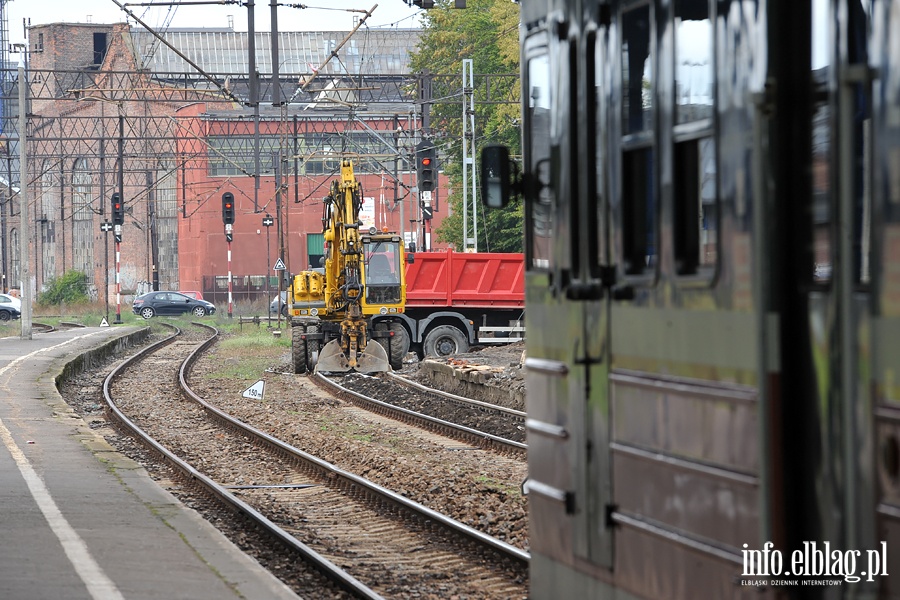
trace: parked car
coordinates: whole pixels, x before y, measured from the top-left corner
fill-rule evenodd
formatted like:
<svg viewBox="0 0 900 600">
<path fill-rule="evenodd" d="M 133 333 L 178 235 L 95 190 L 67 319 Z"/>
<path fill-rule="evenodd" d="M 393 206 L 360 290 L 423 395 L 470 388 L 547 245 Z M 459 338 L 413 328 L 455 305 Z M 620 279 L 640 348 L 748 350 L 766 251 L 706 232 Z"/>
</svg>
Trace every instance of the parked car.
<svg viewBox="0 0 900 600">
<path fill-rule="evenodd" d="M 200 300 L 204 300 L 202 293 L 199 291 L 186 291 L 180 290 L 179 293 L 194 299 Z"/>
<path fill-rule="evenodd" d="M 157 315 L 164 316 L 170 316 L 190 313 L 197 317 L 214 314 L 216 310 L 215 306 L 209 302 L 189 297 L 180 292 L 166 291 L 154 291 L 136 297 L 132 306 L 133 313 L 149 319 Z"/>
<path fill-rule="evenodd" d="M 11 319 L 18 319 L 21 315 L 21 301 L 19 298 L 6 294 L 0 294 L 0 321 L 7 321 Z"/>
<path fill-rule="evenodd" d="M 280 295 L 281 312 L 282 316 L 286 317 L 288 316 L 287 295 L 287 291 L 282 291 Z M 279 310 L 279 297 L 276 295 L 272 300 L 270 304 L 269 311 L 269 315 L 277 315 Z"/>
</svg>

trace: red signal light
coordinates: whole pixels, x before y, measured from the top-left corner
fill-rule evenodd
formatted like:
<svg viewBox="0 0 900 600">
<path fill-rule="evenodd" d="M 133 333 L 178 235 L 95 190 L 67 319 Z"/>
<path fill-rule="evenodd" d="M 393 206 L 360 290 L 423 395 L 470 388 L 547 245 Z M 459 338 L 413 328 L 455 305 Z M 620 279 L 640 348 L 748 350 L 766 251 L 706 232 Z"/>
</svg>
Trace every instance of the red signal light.
<svg viewBox="0 0 900 600">
<path fill-rule="evenodd" d="M 227 192 L 222 195 L 222 208 L 223 222 L 227 225 L 233 224 L 235 220 L 235 214 L 233 202 L 234 198 L 232 193 Z"/>
<path fill-rule="evenodd" d="M 431 158 L 427 157 L 426 157 L 422 159 L 422 164 L 425 166 L 430 166 L 432 161 L 431 162 Z"/>
<path fill-rule="evenodd" d="M 118 193 L 113 194 L 111 199 L 112 215 L 112 221 L 114 225 L 124 225 L 124 206 Z"/>
</svg>

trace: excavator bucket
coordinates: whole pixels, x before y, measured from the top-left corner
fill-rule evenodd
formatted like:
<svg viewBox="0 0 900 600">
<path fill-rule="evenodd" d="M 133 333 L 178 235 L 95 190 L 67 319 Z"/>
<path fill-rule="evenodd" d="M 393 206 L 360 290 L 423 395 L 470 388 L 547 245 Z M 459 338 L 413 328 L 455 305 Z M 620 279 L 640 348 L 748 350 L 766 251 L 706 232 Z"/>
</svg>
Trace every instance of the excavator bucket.
<svg viewBox="0 0 900 600">
<path fill-rule="evenodd" d="M 386 372 L 391 370 L 387 354 L 381 344 L 370 340 L 365 349 L 357 358 L 357 364 L 356 371 L 363 373 Z"/>
<path fill-rule="evenodd" d="M 352 370 L 363 373 L 385 372 L 391 370 L 386 352 L 379 343 L 372 341 L 368 343 L 364 351 L 357 356 L 357 364 L 355 368 L 351 367 L 350 362 L 342 349 L 338 340 L 332 340 L 323 347 L 319 354 L 316 366 L 316 371 L 329 372 L 348 372 Z"/>
<path fill-rule="evenodd" d="M 340 345 L 338 340 L 334 339 L 323 346 L 319 353 L 318 359 L 316 363 L 316 371 L 333 372 L 347 372 L 351 370 L 349 362 Z"/>
</svg>

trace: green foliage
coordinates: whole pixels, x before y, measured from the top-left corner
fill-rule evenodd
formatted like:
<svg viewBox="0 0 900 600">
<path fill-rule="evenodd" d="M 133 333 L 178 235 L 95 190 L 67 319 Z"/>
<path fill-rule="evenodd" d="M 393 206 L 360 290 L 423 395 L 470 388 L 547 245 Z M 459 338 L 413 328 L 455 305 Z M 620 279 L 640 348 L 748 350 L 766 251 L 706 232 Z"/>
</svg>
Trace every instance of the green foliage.
<svg viewBox="0 0 900 600">
<path fill-rule="evenodd" d="M 232 332 L 240 335 L 222 340 L 220 347 L 227 350 L 235 350 L 239 353 L 250 355 L 268 348 L 277 348 L 290 349 L 291 343 L 290 327 L 288 324 L 286 333 L 276 338 L 265 326 L 259 327 L 244 324 L 244 327 Z M 219 323 L 215 323 L 220 332 L 225 328 Z"/>
<path fill-rule="evenodd" d="M 438 0 L 436 8 L 423 12 L 424 34 L 416 50 L 411 56 L 412 71 L 452 76 L 448 79 L 436 77 L 433 84 L 434 95 L 431 111 L 432 132 L 441 157 L 440 166 L 450 180 L 450 214 L 435 231 L 438 241 L 454 244 L 457 250 L 463 250 L 462 167 L 462 59 L 471 59 L 473 63 L 475 106 L 475 129 L 476 149 L 488 144 L 505 144 L 513 155 L 520 154 L 520 124 L 519 39 L 519 5 L 503 0 L 469 0 L 465 10 L 453 9 L 453 0 Z M 515 204 L 502 210 L 488 210 L 478 205 L 478 247 L 480 251 L 521 252 L 523 245 L 523 213 L 521 205 Z M 509 104 L 478 103 L 487 99 L 488 87 L 482 74 L 491 74 L 490 97 L 511 99 Z M 472 231 L 472 214 L 468 218 L 468 229 Z"/>
<path fill-rule="evenodd" d="M 54 278 L 47 282 L 45 290 L 39 294 L 36 300 L 39 305 L 47 306 L 52 305 L 68 305 L 85 303 L 89 302 L 87 277 L 84 273 L 77 271 L 68 271 L 60 277 Z"/>
</svg>

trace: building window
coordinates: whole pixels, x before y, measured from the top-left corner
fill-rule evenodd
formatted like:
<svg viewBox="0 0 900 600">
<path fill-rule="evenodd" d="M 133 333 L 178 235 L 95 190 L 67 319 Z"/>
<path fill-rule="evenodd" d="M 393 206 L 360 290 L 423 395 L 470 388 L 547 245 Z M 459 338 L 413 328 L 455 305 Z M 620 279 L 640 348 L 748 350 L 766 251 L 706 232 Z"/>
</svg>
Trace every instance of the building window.
<svg viewBox="0 0 900 600">
<path fill-rule="evenodd" d="M 105 58 L 107 50 L 107 33 L 93 33 L 93 65 L 101 65 Z"/>
<path fill-rule="evenodd" d="M 297 148 L 296 159 L 292 158 L 288 168 L 292 172 L 295 160 L 299 175 L 320 175 L 331 176 L 339 173 L 341 156 L 346 153 L 355 154 L 354 169 L 357 174 L 381 173 L 386 170 L 385 165 L 394 160 L 396 153 L 382 141 L 366 132 L 304 133 L 296 138 Z M 232 135 L 223 135 L 208 137 L 208 174 L 213 177 L 250 176 L 255 172 L 255 143 L 252 136 Z M 260 168 L 262 172 L 273 172 L 273 161 L 278 154 L 283 139 L 276 135 L 265 135 L 260 137 Z M 294 137 L 290 137 L 286 140 L 290 146 L 288 153 L 293 156 Z"/>
<path fill-rule="evenodd" d="M 80 158 L 74 162 L 72 177 L 72 225 L 73 269 L 86 274 L 91 278 L 93 274 L 93 225 L 94 213 L 92 207 L 93 177 L 86 159 Z"/>
</svg>

